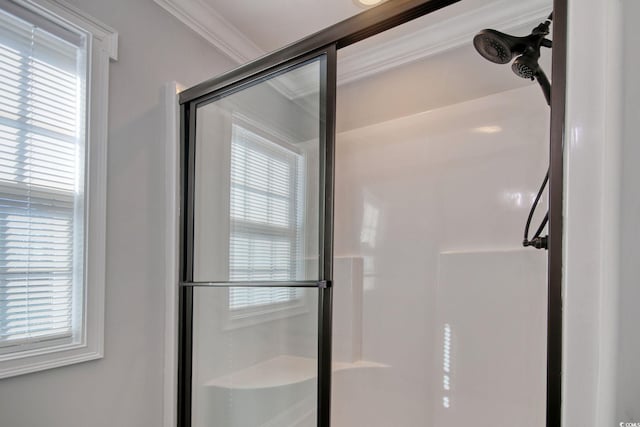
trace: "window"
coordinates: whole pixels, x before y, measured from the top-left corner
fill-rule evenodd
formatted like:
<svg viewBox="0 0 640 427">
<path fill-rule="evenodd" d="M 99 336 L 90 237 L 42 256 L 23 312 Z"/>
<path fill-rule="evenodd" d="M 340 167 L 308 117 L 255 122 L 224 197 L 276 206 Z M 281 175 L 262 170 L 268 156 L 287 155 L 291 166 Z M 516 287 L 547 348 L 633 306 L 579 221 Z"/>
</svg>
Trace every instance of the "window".
<svg viewBox="0 0 640 427">
<path fill-rule="evenodd" d="M 231 201 L 230 205 L 231 227 L 230 252 L 230 280 L 235 281 L 288 281 L 300 276 L 295 269 L 303 267 L 303 263 L 295 262 L 303 257 L 302 209 L 304 188 L 304 158 L 284 143 L 279 144 L 234 123 L 232 131 L 231 156 Z M 295 288 L 229 288 L 229 308 L 232 313 L 249 310 L 283 308 L 299 302 L 301 293 Z"/>
<path fill-rule="evenodd" d="M 100 357 L 102 350 L 102 307 L 104 252 L 104 213 L 96 210 L 104 199 L 103 176 L 99 173 L 89 178 L 87 171 L 104 165 L 104 133 L 87 129 L 87 123 L 94 125 L 107 122 L 96 114 L 89 117 L 86 112 L 101 105 L 86 98 L 90 88 L 100 93 L 105 80 L 91 79 L 90 58 L 100 61 L 96 48 L 107 54 L 103 43 L 109 34 L 98 29 L 97 23 L 64 6 L 37 1 L 11 1 L 0 5 L 0 378 Z"/>
<path fill-rule="evenodd" d="M 75 293 L 74 282 L 83 276 L 83 208 L 84 131 L 81 108 L 84 103 L 84 79 L 86 64 L 86 41 L 80 37 L 62 38 L 54 28 L 47 30 L 2 11 L 0 17 L 0 173 L 0 313 L 0 347 L 2 352 L 12 352 L 23 346 L 47 345 L 47 341 L 58 339 L 70 342 L 77 327 L 75 323 L 81 315 L 73 299 L 81 299 L 81 288 Z"/>
</svg>

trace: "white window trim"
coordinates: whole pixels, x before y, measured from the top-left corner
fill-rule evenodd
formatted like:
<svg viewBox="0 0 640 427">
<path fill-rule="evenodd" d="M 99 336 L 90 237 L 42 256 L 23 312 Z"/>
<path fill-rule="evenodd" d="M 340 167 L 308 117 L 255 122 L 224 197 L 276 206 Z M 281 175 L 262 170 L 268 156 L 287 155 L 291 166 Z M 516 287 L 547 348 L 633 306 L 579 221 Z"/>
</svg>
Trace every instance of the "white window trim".
<svg viewBox="0 0 640 427">
<path fill-rule="evenodd" d="M 4 378 L 101 358 L 104 352 L 105 253 L 106 247 L 106 204 L 108 105 L 109 60 L 117 60 L 118 32 L 82 12 L 73 6 L 58 0 L 10 0 L 15 3 L 86 35 L 88 42 L 86 149 L 85 222 L 85 238 L 84 321 L 82 337 L 78 343 L 54 346 L 5 355 L 0 358 L 0 378 Z"/>
<path fill-rule="evenodd" d="M 179 100 L 178 93 L 182 90 L 183 86 L 176 82 L 167 82 L 163 91 L 165 119 L 165 154 L 166 158 L 165 171 L 165 197 L 166 229 L 167 233 L 165 245 L 165 302 L 164 361 L 164 418 L 163 427 L 175 427 L 177 423 L 177 385 L 179 308 L 178 310 L 179 268 L 178 263 L 180 202 L 179 187 L 180 183 L 179 174 L 179 149 L 180 145 L 179 128 Z"/>
</svg>

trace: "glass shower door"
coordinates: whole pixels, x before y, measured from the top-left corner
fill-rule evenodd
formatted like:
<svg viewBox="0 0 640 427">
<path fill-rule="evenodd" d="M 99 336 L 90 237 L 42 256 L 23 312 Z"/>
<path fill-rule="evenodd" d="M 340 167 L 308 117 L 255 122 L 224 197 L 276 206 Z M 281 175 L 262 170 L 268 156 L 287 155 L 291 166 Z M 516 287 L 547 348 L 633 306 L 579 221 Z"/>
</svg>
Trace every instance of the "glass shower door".
<svg viewBox="0 0 640 427">
<path fill-rule="evenodd" d="M 188 105 L 189 134 L 185 151 L 187 178 L 186 211 L 187 216 L 185 278 L 182 287 L 182 312 L 188 328 L 183 331 L 181 384 L 186 398 L 182 403 L 182 425 L 239 427 L 254 426 L 317 426 L 327 410 L 319 410 L 319 394 L 329 387 L 330 350 L 322 347 L 330 343 L 330 309 L 331 241 L 330 212 L 332 165 L 331 123 L 327 123 L 327 94 L 330 83 L 327 78 L 327 56 L 336 53 L 324 51 L 216 91 Z"/>
</svg>

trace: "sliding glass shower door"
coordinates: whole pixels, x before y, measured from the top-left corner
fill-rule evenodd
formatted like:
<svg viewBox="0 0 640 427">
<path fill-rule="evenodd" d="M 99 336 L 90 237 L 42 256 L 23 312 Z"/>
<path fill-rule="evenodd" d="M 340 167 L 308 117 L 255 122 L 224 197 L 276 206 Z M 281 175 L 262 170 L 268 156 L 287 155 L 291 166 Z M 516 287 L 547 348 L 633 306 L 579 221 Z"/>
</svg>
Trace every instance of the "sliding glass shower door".
<svg viewBox="0 0 640 427">
<path fill-rule="evenodd" d="M 328 395 L 330 383 L 331 245 L 332 198 L 333 106 L 328 106 L 335 91 L 335 80 L 328 71 L 328 63 L 336 60 L 333 48 L 267 70 L 216 90 L 183 107 L 183 125 L 188 131 L 183 143 L 185 221 L 181 302 L 180 422 L 182 426 L 321 426 L 328 415 L 328 408 L 319 407 L 319 393 Z"/>
</svg>

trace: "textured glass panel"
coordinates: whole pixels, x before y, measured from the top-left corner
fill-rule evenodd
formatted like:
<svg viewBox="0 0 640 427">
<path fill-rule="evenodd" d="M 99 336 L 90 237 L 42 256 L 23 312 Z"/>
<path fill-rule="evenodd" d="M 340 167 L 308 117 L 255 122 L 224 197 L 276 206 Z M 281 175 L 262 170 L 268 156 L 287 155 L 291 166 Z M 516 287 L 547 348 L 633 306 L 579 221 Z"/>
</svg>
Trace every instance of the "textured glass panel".
<svg viewBox="0 0 640 427">
<path fill-rule="evenodd" d="M 228 288 L 196 287 L 194 291 L 192 382 L 192 422 L 194 427 L 222 426 L 227 427 L 267 426 L 272 427 L 315 427 L 316 423 L 318 290 L 314 288 L 259 288 L 258 293 L 284 296 L 294 294 L 293 301 L 286 298 L 276 303 L 260 306 L 230 307 L 229 291 L 244 291 L 249 288 Z"/>
<path fill-rule="evenodd" d="M 212 281 L 284 281 L 313 280 L 318 278 L 319 122 L 320 60 L 316 60 L 197 108 L 196 119 L 196 144 L 194 236 L 194 280 L 202 282 Z"/>
</svg>

